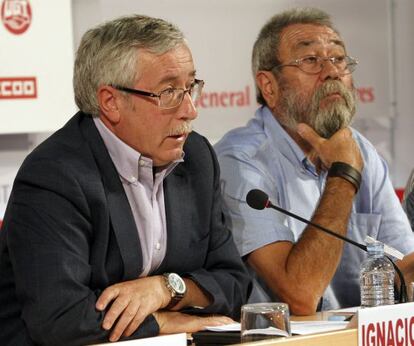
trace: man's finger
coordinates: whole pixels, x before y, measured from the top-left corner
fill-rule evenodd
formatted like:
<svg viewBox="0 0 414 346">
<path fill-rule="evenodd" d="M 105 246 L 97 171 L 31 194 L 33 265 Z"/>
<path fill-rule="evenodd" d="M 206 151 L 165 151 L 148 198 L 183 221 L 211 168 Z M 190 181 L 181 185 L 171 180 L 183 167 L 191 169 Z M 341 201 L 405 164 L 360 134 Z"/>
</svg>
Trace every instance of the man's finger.
<svg viewBox="0 0 414 346">
<path fill-rule="evenodd" d="M 139 309 L 138 310 L 133 319 L 127 327 L 124 332 L 123 335 L 127 337 L 131 336 L 138 328 L 143 321 L 147 315 L 142 313 Z"/>
<path fill-rule="evenodd" d="M 112 341 L 116 341 L 121 337 L 125 330 L 134 318 L 136 316 L 138 309 L 138 305 L 134 304 L 135 305 L 131 304 L 126 307 L 126 308 L 122 313 L 113 330 L 111 333 L 109 340 Z"/>
<path fill-rule="evenodd" d="M 123 333 L 124 336 L 130 336 L 139 326 L 144 320 L 147 316 L 154 312 L 151 307 L 152 306 L 151 301 L 152 300 L 147 299 L 146 300 L 139 302 L 139 303 L 133 300 L 130 304 L 134 304 L 134 308 L 135 312 L 133 318 L 126 327 Z"/>
<path fill-rule="evenodd" d="M 95 306 L 97 310 L 101 311 L 105 309 L 112 300 L 116 298 L 119 294 L 119 289 L 113 286 L 109 287 L 102 292 L 97 301 Z"/>
<path fill-rule="evenodd" d="M 302 123 L 301 123 L 297 125 L 297 133 L 314 148 L 317 149 L 325 140 L 325 139 L 319 136 L 311 127 L 306 124 Z"/>
<path fill-rule="evenodd" d="M 206 326 L 217 326 L 235 323 L 235 321 L 230 318 L 226 316 L 211 316 L 206 318 L 205 317 L 205 321 L 203 321 L 203 325 Z"/>
<path fill-rule="evenodd" d="M 209 316 L 211 317 L 190 316 L 188 320 L 189 324 L 188 325 L 192 332 L 202 330 L 209 326 L 220 326 L 232 323 L 236 323 L 231 318 L 224 316 Z"/>
<path fill-rule="evenodd" d="M 114 302 L 108 311 L 106 312 L 102 325 L 105 330 L 107 330 L 111 329 L 114 323 L 127 307 L 129 302 L 129 298 L 125 297 L 118 297 Z"/>
</svg>

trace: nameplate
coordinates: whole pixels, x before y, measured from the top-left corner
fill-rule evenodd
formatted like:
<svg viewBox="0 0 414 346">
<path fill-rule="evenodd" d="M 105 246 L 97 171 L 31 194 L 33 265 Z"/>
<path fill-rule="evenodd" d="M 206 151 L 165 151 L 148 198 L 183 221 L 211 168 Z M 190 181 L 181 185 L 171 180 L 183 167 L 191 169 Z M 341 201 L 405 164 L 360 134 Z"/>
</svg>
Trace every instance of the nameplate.
<svg viewBox="0 0 414 346">
<path fill-rule="evenodd" d="M 387 345 L 404 346 L 414 345 L 414 303 L 405 303 L 403 304 L 389 305 L 370 308 L 362 308 L 358 310 L 358 345 L 361 346 Z"/>
</svg>

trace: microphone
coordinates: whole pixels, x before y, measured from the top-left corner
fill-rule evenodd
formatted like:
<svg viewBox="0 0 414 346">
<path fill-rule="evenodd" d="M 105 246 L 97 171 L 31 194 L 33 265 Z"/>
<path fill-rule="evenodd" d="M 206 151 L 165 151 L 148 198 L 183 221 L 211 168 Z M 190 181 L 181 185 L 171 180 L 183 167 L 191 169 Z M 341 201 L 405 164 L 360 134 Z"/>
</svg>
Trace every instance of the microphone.
<svg viewBox="0 0 414 346">
<path fill-rule="evenodd" d="M 315 228 L 351 244 L 367 252 L 367 248 L 366 246 L 346 237 L 336 233 L 331 230 L 313 222 L 303 218 L 271 203 L 267 194 L 261 190 L 257 189 L 253 189 L 248 192 L 246 197 L 246 201 L 249 206 L 254 209 L 261 210 L 268 208 L 274 209 L 280 212 L 296 219 Z M 385 256 L 389 259 L 398 275 L 401 284 L 400 289 L 399 302 L 403 303 L 407 302 L 407 291 L 405 281 L 402 273 L 396 264 L 387 256 Z"/>
</svg>

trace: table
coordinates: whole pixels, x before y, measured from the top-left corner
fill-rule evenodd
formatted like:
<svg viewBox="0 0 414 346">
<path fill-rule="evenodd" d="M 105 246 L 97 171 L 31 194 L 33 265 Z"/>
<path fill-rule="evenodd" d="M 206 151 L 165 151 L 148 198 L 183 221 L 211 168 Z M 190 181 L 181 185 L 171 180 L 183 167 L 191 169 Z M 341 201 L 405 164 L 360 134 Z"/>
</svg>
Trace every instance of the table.
<svg viewBox="0 0 414 346">
<path fill-rule="evenodd" d="M 278 346 L 284 345 L 291 346 L 333 346 L 331 345 L 340 346 L 358 346 L 358 336 L 357 325 L 355 328 L 347 329 L 309 335 L 298 336 L 294 336 L 286 338 L 278 338 L 254 342 L 239 344 L 237 345 L 248 346 L 269 346 L 273 345 Z M 300 316 L 302 317 L 292 316 L 291 320 L 301 321 L 302 320 L 327 320 L 332 313 L 328 311 L 324 311 L 311 316 Z"/>
<path fill-rule="evenodd" d="M 287 338 L 281 338 L 270 340 L 266 340 L 248 343 L 240 344 L 237 345 L 244 346 L 265 346 L 263 345 L 269 346 L 273 345 L 278 346 L 284 345 L 291 346 L 333 346 L 331 345 L 340 346 L 353 346 L 358 344 L 358 337 L 357 328 L 352 328 L 354 329 L 349 329 L 336 331 L 317 334 L 308 335 L 300 336 L 294 336 Z"/>
</svg>

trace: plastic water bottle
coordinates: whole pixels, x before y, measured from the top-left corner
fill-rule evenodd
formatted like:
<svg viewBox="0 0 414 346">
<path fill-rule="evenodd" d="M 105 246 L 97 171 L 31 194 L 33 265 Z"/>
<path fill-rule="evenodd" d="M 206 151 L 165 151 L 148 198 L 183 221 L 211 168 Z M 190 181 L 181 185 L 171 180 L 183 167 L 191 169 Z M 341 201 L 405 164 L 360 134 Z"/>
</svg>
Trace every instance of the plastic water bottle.
<svg viewBox="0 0 414 346">
<path fill-rule="evenodd" d="M 367 259 L 361 264 L 360 279 L 361 303 L 361 307 L 369 307 L 394 304 L 394 269 L 392 264 L 389 259 L 384 256 L 384 244 L 378 242 L 374 242 L 367 245 L 368 255 Z"/>
</svg>

